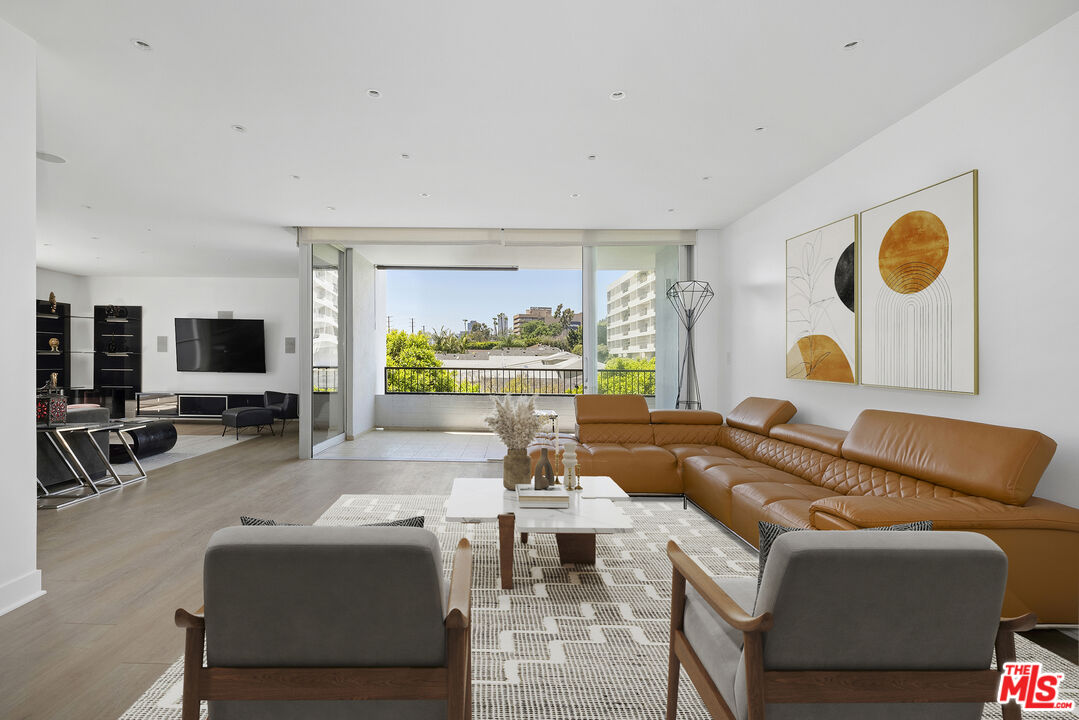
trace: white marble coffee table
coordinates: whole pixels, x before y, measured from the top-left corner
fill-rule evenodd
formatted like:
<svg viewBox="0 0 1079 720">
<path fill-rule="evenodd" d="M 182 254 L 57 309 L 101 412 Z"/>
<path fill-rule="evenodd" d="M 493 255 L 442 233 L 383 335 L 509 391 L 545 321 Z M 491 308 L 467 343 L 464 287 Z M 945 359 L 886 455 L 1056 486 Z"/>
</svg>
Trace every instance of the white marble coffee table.
<svg viewBox="0 0 1079 720">
<path fill-rule="evenodd" d="M 499 526 L 499 549 L 501 582 L 503 589 L 512 589 L 513 546 L 515 533 L 520 531 L 522 543 L 527 542 L 529 533 L 544 533 L 555 534 L 561 562 L 595 564 L 596 534 L 629 532 L 633 522 L 613 500 L 627 500 L 628 496 L 610 477 L 598 476 L 581 477 L 581 498 L 568 509 L 520 508 L 515 493 L 504 490 L 501 478 L 455 478 L 447 506 L 446 520 L 450 522 L 480 523 L 497 521 Z"/>
</svg>

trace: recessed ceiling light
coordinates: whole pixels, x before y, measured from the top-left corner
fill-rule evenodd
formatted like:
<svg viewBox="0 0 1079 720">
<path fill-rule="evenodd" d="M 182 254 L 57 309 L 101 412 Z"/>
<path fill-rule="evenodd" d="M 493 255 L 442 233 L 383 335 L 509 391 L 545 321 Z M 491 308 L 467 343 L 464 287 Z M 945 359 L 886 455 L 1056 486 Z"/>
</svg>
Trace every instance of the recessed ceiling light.
<svg viewBox="0 0 1079 720">
<path fill-rule="evenodd" d="M 381 94 L 379 90 L 373 89 L 369 89 L 367 92 L 368 96 L 372 98 L 380 98 Z"/>
<path fill-rule="evenodd" d="M 712 176 L 704 176 L 700 179 L 702 179 L 702 181 L 710 181 L 712 178 Z"/>
<path fill-rule="evenodd" d="M 327 204 L 326 209 L 330 211 L 335 211 L 336 209 L 336 207 L 328 205 Z"/>
<path fill-rule="evenodd" d="M 587 158 L 589 160 L 596 160 L 597 158 L 597 156 L 593 154 L 592 155 L 588 155 Z"/>
<path fill-rule="evenodd" d="M 758 126 L 754 128 L 754 132 L 759 133 L 766 131 L 767 128 L 764 126 Z"/>
<path fill-rule="evenodd" d="M 430 196 L 430 194 L 425 192 L 424 193 L 420 193 L 420 197 L 423 198 L 429 198 Z"/>
<path fill-rule="evenodd" d="M 854 50 L 860 46 L 860 41 L 856 40 L 845 43 L 841 49 L 848 51 Z"/>
<path fill-rule="evenodd" d="M 574 193 L 570 194 L 570 196 L 571 198 L 576 199 L 580 197 L 580 194 L 578 193 Z"/>
<path fill-rule="evenodd" d="M 81 207 L 85 209 L 92 209 L 92 206 L 88 204 L 83 204 Z"/>
<path fill-rule="evenodd" d="M 614 91 L 609 96 L 611 100 L 619 101 L 625 98 L 626 94 L 622 91 Z"/>
<path fill-rule="evenodd" d="M 101 238 L 98 236 L 91 236 L 91 239 L 94 240 L 98 240 Z"/>
<path fill-rule="evenodd" d="M 401 159 L 407 160 L 410 159 L 410 155 L 406 153 L 401 153 L 403 154 L 400 154 Z"/>
<path fill-rule="evenodd" d="M 36 154 L 37 159 L 50 163 L 61 164 L 66 163 L 66 159 L 60 156 L 46 152 L 38 151 Z"/>
<path fill-rule="evenodd" d="M 132 38 L 130 42 L 135 47 L 140 50 L 145 51 L 152 51 L 152 46 L 147 42 L 143 40 L 136 38 Z"/>
<path fill-rule="evenodd" d="M 300 180 L 301 178 L 301 176 L 295 174 L 291 174 L 293 175 L 290 175 L 290 178 L 294 180 Z"/>
<path fill-rule="evenodd" d="M 236 132 L 242 134 L 247 132 L 247 128 L 245 126 L 238 124 L 234 124 L 230 127 Z"/>
<path fill-rule="evenodd" d="M 674 213 L 675 211 L 675 209 L 673 208 L 668 208 L 667 211 L 669 213 Z"/>
</svg>

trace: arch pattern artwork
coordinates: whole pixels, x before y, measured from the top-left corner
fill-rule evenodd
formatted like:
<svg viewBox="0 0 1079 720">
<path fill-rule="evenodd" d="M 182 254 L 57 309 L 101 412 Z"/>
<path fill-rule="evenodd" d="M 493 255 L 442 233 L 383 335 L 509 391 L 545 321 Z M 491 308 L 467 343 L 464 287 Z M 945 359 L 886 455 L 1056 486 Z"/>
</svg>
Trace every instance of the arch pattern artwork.
<svg viewBox="0 0 1079 720">
<path fill-rule="evenodd" d="M 868 385 L 977 394 L 978 390 L 977 357 L 977 170 L 965 174 L 860 213 L 863 244 L 860 271 L 863 301 L 861 321 L 861 383 Z"/>
</svg>

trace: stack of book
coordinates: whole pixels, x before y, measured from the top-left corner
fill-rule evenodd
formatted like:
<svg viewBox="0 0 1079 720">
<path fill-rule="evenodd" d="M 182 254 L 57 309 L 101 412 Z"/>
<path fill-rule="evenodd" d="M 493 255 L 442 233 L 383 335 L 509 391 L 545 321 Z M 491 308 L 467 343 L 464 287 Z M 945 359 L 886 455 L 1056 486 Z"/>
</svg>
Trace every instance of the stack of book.
<svg viewBox="0 0 1079 720">
<path fill-rule="evenodd" d="M 517 486 L 516 490 L 518 503 L 521 508 L 556 509 L 569 509 L 570 500 L 568 491 L 561 485 L 544 490 L 534 490 L 531 485 L 523 484 Z"/>
</svg>

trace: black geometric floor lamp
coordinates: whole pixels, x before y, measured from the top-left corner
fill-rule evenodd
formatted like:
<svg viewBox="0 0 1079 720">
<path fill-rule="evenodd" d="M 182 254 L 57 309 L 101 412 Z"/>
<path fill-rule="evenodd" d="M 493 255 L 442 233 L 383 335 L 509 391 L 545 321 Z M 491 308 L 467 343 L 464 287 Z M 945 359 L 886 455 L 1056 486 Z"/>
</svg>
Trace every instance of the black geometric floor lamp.
<svg viewBox="0 0 1079 720">
<path fill-rule="evenodd" d="M 675 283 L 668 289 L 667 296 L 678 313 L 679 318 L 686 330 L 686 342 L 679 375 L 676 408 L 683 409 L 700 409 L 701 405 L 694 357 L 693 330 L 695 324 L 715 294 L 709 283 L 700 281 L 684 281 Z"/>
</svg>

